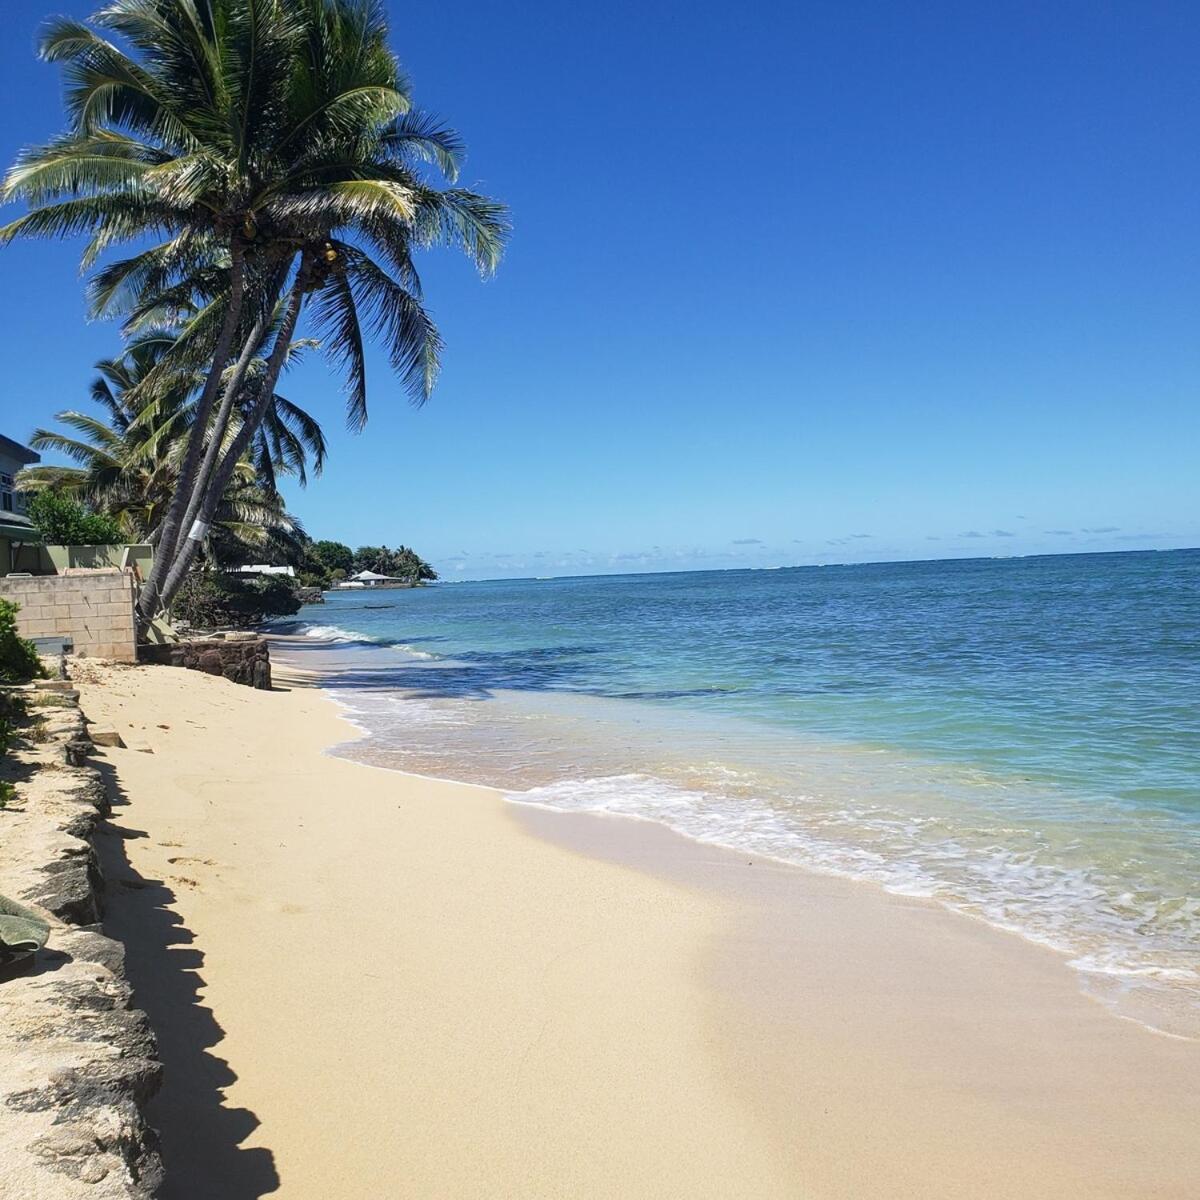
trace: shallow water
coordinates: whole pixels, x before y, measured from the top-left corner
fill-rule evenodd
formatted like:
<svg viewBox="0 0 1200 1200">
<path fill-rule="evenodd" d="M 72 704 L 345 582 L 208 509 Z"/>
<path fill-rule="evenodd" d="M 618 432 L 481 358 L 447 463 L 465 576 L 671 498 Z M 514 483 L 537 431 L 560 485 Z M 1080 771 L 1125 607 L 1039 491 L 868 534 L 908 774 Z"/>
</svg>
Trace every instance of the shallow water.
<svg viewBox="0 0 1200 1200">
<path fill-rule="evenodd" d="M 313 633 L 313 648 L 290 652 L 327 672 L 326 684 L 370 737 L 340 751 L 368 762 L 500 786 L 521 802 L 657 820 L 692 837 L 875 881 L 890 889 L 928 896 L 1067 953 L 1091 989 L 1157 1028 L 1191 1032 L 1200 1015 L 1200 550 L 443 585 L 418 590 L 334 593 L 290 627 Z"/>
</svg>

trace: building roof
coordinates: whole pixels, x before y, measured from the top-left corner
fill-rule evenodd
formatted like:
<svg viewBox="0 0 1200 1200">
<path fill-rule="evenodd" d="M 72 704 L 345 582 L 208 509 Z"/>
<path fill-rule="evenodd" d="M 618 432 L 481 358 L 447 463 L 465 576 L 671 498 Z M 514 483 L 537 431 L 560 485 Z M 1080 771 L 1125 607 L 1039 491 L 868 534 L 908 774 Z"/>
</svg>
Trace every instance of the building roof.
<svg viewBox="0 0 1200 1200">
<path fill-rule="evenodd" d="M 5 436 L 0 433 L 0 454 L 16 459 L 26 465 L 41 462 L 40 454 Z"/>
<path fill-rule="evenodd" d="M 356 581 L 388 581 L 398 578 L 367 570 L 363 570 L 349 577 L 350 579 Z"/>
<path fill-rule="evenodd" d="M 42 543 L 42 538 L 25 515 L 14 512 L 0 512 L 0 537 L 27 543 Z"/>
</svg>

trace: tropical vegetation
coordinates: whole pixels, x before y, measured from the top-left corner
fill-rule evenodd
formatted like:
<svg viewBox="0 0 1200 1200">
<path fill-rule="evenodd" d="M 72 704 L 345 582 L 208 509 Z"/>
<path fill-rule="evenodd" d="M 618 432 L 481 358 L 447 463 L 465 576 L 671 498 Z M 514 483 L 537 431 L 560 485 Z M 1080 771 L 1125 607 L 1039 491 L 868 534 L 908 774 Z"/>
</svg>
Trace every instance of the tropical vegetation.
<svg viewBox="0 0 1200 1200">
<path fill-rule="evenodd" d="M 131 399 L 140 381 L 154 368 L 173 341 L 168 331 L 137 337 L 121 355 L 96 364 L 100 373 L 91 386 L 91 400 L 103 410 L 100 417 L 70 409 L 56 415 L 66 431 L 36 429 L 29 440 L 34 449 L 55 451 L 72 460 L 76 466 L 38 466 L 21 472 L 21 486 L 32 493 L 31 516 L 44 506 L 75 504 L 106 515 L 117 527 L 117 534 L 102 540 L 157 544 L 165 511 L 177 485 L 178 468 L 191 432 L 192 414 L 186 387 L 180 386 L 149 412 L 139 413 Z M 326 446 L 319 424 L 303 410 L 276 393 L 252 446 L 246 451 L 225 488 L 203 546 L 205 563 L 219 567 L 266 555 L 298 559 L 305 540 L 301 524 L 287 512 L 277 486 L 282 476 L 294 476 L 301 487 L 323 468 Z M 90 545 L 91 537 L 51 537 L 42 529 L 47 541 Z M 227 437 L 241 427 L 236 422 Z"/>
<path fill-rule="evenodd" d="M 331 576 L 337 571 L 343 578 L 354 570 L 354 553 L 347 544 L 329 540 L 314 541 L 309 548 L 309 553 L 314 565 Z"/>
<path fill-rule="evenodd" d="M 366 343 L 378 341 L 412 402 L 430 397 L 443 345 L 424 303 L 414 253 L 438 244 L 461 248 L 485 276 L 498 264 L 508 228 L 504 207 L 476 192 L 456 186 L 463 149 L 458 134 L 413 107 L 411 91 L 389 47 L 382 5 L 374 0 L 110 0 L 87 23 L 59 17 L 49 22 L 39 48 L 43 59 L 62 65 L 69 129 L 51 143 L 23 152 L 3 183 L 3 199 L 24 202 L 27 212 L 0 229 L 0 244 L 18 237 L 88 237 L 83 256 L 92 315 L 121 318 L 133 353 L 143 335 L 156 345 L 131 372 L 105 431 L 62 418 L 84 437 L 74 497 L 111 514 L 156 543 L 154 566 L 139 598 L 139 616 L 147 622 L 174 598 L 196 563 L 220 557 L 214 526 L 228 525 L 239 484 L 272 493 L 266 476 L 287 461 L 288 449 L 278 444 L 280 424 L 305 441 L 278 401 L 277 384 L 302 351 L 318 350 L 344 377 L 348 426 L 357 431 L 368 419 Z M 108 257 L 119 246 L 130 247 L 124 258 Z"/>
<path fill-rule="evenodd" d="M 28 516 L 45 543 L 56 545 L 102 545 L 122 542 L 122 532 L 117 522 L 108 514 L 91 511 L 82 504 L 61 492 L 48 489 L 36 494 L 29 503 Z"/>
<path fill-rule="evenodd" d="M 320 586 L 327 586 L 357 572 L 370 571 L 413 583 L 437 580 L 438 575 L 431 565 L 411 549 L 402 545 L 394 549 L 384 546 L 361 546 L 355 551 L 344 543 L 322 540 L 308 545 L 303 570 L 312 577 L 311 582 Z"/>
<path fill-rule="evenodd" d="M 176 620 L 193 628 L 216 629 L 249 627 L 257 625 L 267 618 L 292 615 L 301 608 L 301 601 L 291 580 L 283 576 L 246 576 L 205 571 L 190 573 L 177 593 L 172 609 L 172 615 Z"/>
<path fill-rule="evenodd" d="M 26 682 L 43 674 L 40 659 L 32 642 L 21 637 L 17 630 L 16 615 L 20 607 L 12 601 L 0 599 L 0 683 L 10 684 Z"/>
</svg>

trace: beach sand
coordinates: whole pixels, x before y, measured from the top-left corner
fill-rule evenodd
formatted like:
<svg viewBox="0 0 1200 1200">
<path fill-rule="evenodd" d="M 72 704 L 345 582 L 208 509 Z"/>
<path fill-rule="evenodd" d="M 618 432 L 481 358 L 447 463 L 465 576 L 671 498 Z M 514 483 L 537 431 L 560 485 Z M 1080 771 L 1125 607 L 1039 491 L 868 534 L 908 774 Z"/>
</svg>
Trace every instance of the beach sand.
<svg viewBox="0 0 1200 1200">
<path fill-rule="evenodd" d="M 159 1035 L 167 1078 L 150 1114 L 161 1130 L 171 1198 L 330 1200 L 643 1197 L 1066 1198 L 1195 1198 L 1200 1188 L 1200 1044 L 1153 1034 L 1087 998 L 1059 956 L 918 900 L 689 843 L 649 823 L 547 813 L 508 804 L 492 790 L 382 771 L 321 753 L 356 733 L 313 687 L 262 693 L 177 668 L 100 669 L 81 687 L 85 714 L 120 731 L 128 747 L 98 752 L 117 805 L 102 850 L 113 893 L 105 927 L 127 943 L 129 976 Z"/>
</svg>

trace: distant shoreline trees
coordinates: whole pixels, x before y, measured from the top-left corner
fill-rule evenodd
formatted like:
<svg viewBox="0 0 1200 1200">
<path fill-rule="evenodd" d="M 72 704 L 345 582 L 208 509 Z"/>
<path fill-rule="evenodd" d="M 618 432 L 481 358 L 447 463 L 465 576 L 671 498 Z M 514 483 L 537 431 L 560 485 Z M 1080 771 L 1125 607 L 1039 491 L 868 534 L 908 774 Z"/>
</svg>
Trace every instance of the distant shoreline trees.
<svg viewBox="0 0 1200 1200">
<path fill-rule="evenodd" d="M 344 543 L 328 540 L 311 542 L 306 548 L 305 560 L 300 573 L 302 582 L 315 586 L 326 587 L 351 575 L 364 570 L 390 576 L 414 584 L 435 580 L 439 577 L 433 567 L 410 548 L 402 545 L 394 549 L 387 546 L 361 546 L 354 550 Z"/>
</svg>

